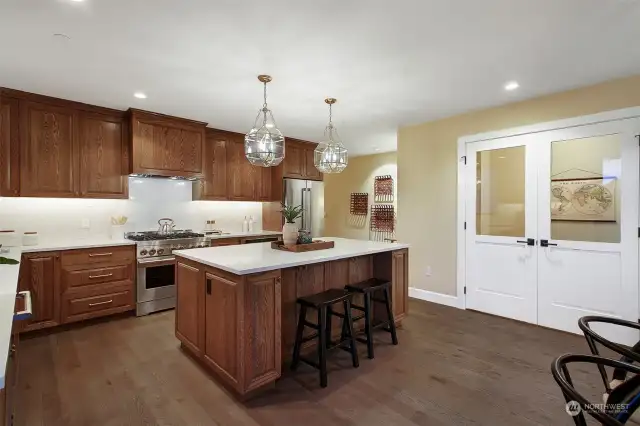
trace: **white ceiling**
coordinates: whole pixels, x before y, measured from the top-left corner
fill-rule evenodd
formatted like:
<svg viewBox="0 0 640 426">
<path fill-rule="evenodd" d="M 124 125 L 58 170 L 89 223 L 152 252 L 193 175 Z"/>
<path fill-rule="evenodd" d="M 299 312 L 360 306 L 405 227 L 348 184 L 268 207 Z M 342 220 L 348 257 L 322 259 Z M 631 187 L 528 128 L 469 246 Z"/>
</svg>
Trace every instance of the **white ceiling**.
<svg viewBox="0 0 640 426">
<path fill-rule="evenodd" d="M 328 117 L 324 97 L 336 97 L 335 122 L 352 156 L 396 149 L 396 127 L 620 77 L 640 73 L 640 2 L 631 0 L 241 0 L 0 0 L 0 85 L 120 109 L 130 106 L 210 122 L 209 126 L 242 132 L 248 131 L 261 104 L 262 88 L 255 75 L 266 72 L 274 77 L 269 89 L 269 104 L 284 135 L 319 141 Z M 505 92 L 503 85 L 516 79 L 522 87 L 514 92 Z M 132 97 L 135 91 L 144 91 L 149 98 L 142 100 Z M 72 38 L 67 41 L 51 36 L 60 32 Z"/>
</svg>

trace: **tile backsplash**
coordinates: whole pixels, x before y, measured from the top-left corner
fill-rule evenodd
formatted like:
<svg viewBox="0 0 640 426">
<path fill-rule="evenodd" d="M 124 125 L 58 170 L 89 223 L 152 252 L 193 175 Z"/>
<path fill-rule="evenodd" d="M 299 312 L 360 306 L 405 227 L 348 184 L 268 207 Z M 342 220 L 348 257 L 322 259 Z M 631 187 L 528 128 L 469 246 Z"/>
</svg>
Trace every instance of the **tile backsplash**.
<svg viewBox="0 0 640 426">
<path fill-rule="evenodd" d="M 91 237 L 109 236 L 110 232 L 110 220 L 112 216 L 123 215 L 129 217 L 124 231 L 156 230 L 158 219 L 166 217 L 174 219 L 177 229 L 189 228 L 196 231 L 204 229 L 206 220 L 212 219 L 216 220 L 216 228 L 228 231 L 241 231 L 244 217 L 253 216 L 255 221 L 254 230 L 260 230 L 262 209 L 259 202 L 210 201 L 192 201 L 192 182 L 177 180 L 129 177 L 129 200 L 38 198 L 12 198 L 0 197 L 0 229 L 14 229 L 19 232 L 30 231 L 38 231 L 42 236 Z"/>
</svg>

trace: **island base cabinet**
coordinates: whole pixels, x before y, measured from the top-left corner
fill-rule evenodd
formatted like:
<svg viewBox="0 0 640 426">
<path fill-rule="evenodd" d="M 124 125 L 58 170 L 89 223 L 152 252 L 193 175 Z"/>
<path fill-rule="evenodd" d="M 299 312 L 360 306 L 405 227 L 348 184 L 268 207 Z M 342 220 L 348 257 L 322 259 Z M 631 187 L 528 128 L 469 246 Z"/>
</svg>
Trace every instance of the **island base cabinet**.
<svg viewBox="0 0 640 426">
<path fill-rule="evenodd" d="M 176 337 L 182 342 L 184 348 L 195 356 L 225 384 L 243 396 L 274 382 L 281 374 L 281 279 L 279 270 L 256 274 L 239 276 L 179 258 L 177 265 Z"/>
</svg>

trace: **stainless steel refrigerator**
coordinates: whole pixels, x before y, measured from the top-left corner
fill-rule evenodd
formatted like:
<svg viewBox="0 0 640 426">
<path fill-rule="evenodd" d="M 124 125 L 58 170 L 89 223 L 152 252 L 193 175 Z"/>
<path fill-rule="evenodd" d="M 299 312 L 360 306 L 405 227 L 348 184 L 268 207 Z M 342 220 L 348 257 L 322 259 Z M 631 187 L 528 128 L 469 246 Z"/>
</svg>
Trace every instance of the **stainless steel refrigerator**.
<svg viewBox="0 0 640 426">
<path fill-rule="evenodd" d="M 284 203 L 289 206 L 296 206 L 301 205 L 303 208 L 303 214 L 301 218 L 297 219 L 296 223 L 300 229 L 306 230 L 310 232 L 312 237 L 320 237 L 324 235 L 324 186 L 323 182 L 307 180 L 291 179 L 284 179 Z"/>
</svg>

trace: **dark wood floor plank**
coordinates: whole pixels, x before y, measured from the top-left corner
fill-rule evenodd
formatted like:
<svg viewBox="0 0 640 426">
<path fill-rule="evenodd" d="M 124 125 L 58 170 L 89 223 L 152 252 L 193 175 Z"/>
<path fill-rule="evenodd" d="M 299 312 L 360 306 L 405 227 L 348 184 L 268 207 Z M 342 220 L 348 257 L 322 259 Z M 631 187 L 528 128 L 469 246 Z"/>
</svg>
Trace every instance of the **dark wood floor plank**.
<svg viewBox="0 0 640 426">
<path fill-rule="evenodd" d="M 387 425 L 408 426 L 485 425 L 533 426 L 570 425 L 571 420 L 564 411 L 564 401 L 548 370 L 554 356 L 569 352 L 586 353 L 584 338 L 470 311 L 465 311 L 411 300 L 411 314 L 398 332 L 399 346 L 390 345 L 388 333 L 376 334 L 376 358 L 368 361 L 364 345 L 359 346 L 360 369 L 352 369 L 349 354 L 339 351 L 329 356 L 329 387 L 320 388 L 316 370 L 303 366 L 295 373 L 285 371 L 275 388 L 246 402 L 240 402 L 214 381 L 200 365 L 182 351 L 174 335 L 175 314 L 171 311 L 139 318 L 127 317 L 93 322 L 46 334 L 40 332 L 21 341 L 19 387 L 16 404 L 16 425 L 78 426 L 93 425 L 110 426 L 153 425 L 271 426 L 282 425 L 326 426 Z M 602 392 L 596 371 L 583 368 L 575 371 L 575 379 L 586 393 L 598 399 Z"/>
</svg>

